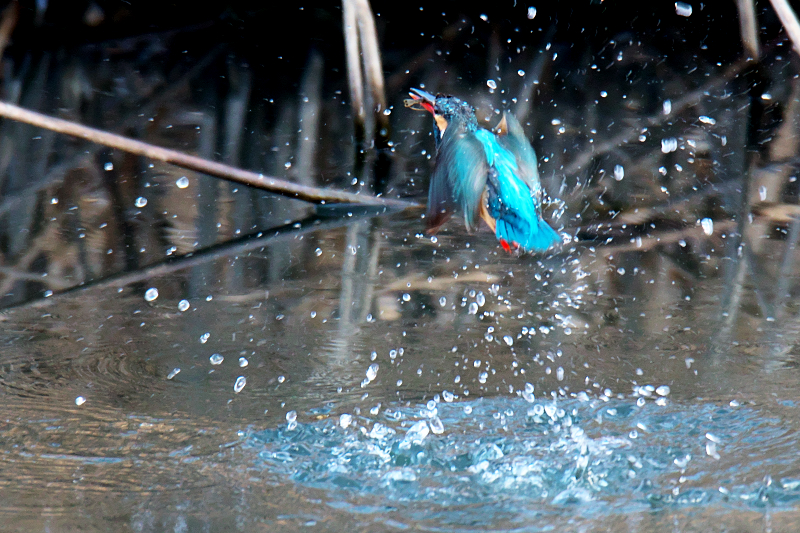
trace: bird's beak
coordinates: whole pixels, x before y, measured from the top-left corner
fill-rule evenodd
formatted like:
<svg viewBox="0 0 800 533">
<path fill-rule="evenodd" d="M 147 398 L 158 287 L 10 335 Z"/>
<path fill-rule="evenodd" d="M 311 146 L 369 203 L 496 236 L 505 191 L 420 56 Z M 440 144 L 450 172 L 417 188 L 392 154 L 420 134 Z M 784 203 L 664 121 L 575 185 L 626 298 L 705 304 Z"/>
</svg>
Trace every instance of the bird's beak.
<svg viewBox="0 0 800 533">
<path fill-rule="evenodd" d="M 435 115 L 434 107 L 435 105 L 435 96 L 420 89 L 413 88 L 409 91 L 410 99 L 405 99 L 404 102 L 405 106 L 417 110 L 425 110 Z"/>
</svg>

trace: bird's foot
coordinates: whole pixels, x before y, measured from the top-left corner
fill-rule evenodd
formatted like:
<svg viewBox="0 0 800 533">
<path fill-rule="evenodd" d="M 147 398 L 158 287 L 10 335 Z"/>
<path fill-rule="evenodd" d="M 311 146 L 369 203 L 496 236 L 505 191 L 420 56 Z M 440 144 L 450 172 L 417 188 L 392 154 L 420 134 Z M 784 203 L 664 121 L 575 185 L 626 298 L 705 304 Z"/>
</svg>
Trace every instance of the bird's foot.
<svg viewBox="0 0 800 533">
<path fill-rule="evenodd" d="M 510 242 L 505 239 L 500 239 L 499 242 L 504 251 L 508 253 L 513 253 L 519 250 L 519 244 L 515 242 Z"/>
</svg>

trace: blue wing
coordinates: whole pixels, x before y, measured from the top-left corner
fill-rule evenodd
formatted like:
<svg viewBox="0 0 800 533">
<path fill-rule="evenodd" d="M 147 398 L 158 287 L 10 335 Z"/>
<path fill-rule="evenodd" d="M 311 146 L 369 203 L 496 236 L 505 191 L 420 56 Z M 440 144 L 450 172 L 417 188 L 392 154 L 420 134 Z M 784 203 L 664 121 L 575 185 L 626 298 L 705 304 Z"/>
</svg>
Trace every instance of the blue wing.
<svg viewBox="0 0 800 533">
<path fill-rule="evenodd" d="M 538 171 L 538 162 L 535 151 L 527 139 L 521 126 L 515 117 L 509 113 L 505 113 L 500 125 L 506 132 L 497 137 L 499 144 L 505 148 L 515 156 L 518 168 L 517 176 L 525 182 L 533 194 L 535 205 L 539 208 L 541 201 L 541 186 Z"/>
<path fill-rule="evenodd" d="M 474 133 L 466 131 L 465 128 L 452 125 L 445 130 L 438 147 L 436 162 L 429 189 L 428 208 L 426 217 L 428 232 L 435 232 L 450 216 L 456 207 L 463 211 L 467 229 L 472 230 L 476 224 L 487 180 L 489 168 L 482 143 L 476 138 Z"/>
<path fill-rule="evenodd" d="M 482 144 L 490 170 L 487 176 L 487 209 L 490 216 L 496 220 L 496 235 L 498 239 L 514 243 L 525 250 L 544 251 L 561 240 L 559 236 L 541 217 L 539 213 L 540 202 L 538 198 L 541 192 L 535 153 L 525 137 L 520 124 L 511 116 L 507 114 L 504 118 L 508 135 L 496 136 L 489 131 L 481 130 L 475 134 Z"/>
</svg>

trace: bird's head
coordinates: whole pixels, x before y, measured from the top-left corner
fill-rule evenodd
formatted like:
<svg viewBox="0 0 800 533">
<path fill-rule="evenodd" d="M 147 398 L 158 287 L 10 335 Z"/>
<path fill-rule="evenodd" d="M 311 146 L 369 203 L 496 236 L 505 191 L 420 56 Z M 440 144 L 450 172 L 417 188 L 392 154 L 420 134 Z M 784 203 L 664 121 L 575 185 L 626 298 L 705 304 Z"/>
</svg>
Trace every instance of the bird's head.
<svg viewBox="0 0 800 533">
<path fill-rule="evenodd" d="M 405 100 L 405 106 L 413 109 L 429 111 L 433 116 L 438 133 L 438 138 L 441 138 L 448 126 L 452 124 L 463 124 L 469 128 L 477 128 L 474 108 L 467 103 L 453 96 L 441 94 L 434 96 L 420 89 L 412 88 L 409 93 L 411 98 Z"/>
</svg>

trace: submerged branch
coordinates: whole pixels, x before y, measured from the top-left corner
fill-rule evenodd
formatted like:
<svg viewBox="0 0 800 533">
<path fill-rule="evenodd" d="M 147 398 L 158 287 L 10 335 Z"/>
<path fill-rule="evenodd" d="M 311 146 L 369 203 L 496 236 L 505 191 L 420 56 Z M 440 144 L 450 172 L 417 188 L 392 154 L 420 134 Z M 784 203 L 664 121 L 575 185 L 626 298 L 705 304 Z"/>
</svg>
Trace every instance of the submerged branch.
<svg viewBox="0 0 800 533">
<path fill-rule="evenodd" d="M 160 147 L 147 143 L 32 111 L 4 102 L 0 102 L 0 116 L 8 118 L 60 133 L 66 134 L 127 152 L 172 164 L 219 178 L 289 197 L 319 204 L 330 203 L 350 203 L 366 205 L 378 205 L 397 208 L 417 207 L 415 203 L 396 199 L 383 198 L 335 190 L 306 186 L 298 184 L 183 153 L 179 151 Z"/>
<path fill-rule="evenodd" d="M 4 321 L 4 313 L 13 310 L 50 305 L 62 297 L 94 289 L 122 288 L 132 284 L 171 274 L 221 259 L 233 256 L 235 260 L 249 252 L 262 250 L 265 246 L 295 241 L 305 235 L 313 232 L 330 230 L 354 224 L 363 219 L 364 215 L 355 215 L 350 218 L 341 218 L 334 220 L 322 220 L 316 217 L 312 217 L 299 221 L 295 221 L 276 228 L 241 237 L 234 240 L 211 246 L 180 256 L 171 256 L 158 263 L 134 270 L 123 272 L 99 279 L 90 281 L 61 290 L 54 291 L 51 295 L 0 308 L 0 322 Z"/>
</svg>

